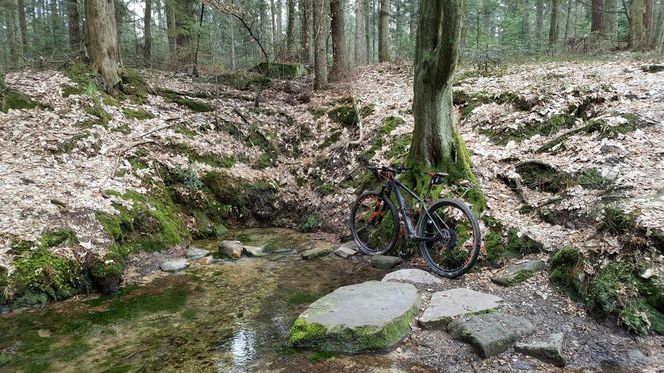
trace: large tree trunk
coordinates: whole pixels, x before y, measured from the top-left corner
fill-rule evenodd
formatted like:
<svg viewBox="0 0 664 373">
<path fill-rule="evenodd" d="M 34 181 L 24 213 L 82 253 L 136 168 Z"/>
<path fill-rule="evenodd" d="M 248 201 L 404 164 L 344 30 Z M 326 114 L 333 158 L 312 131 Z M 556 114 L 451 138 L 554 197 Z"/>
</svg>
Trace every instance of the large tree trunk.
<svg viewBox="0 0 664 373">
<path fill-rule="evenodd" d="M 380 5 L 379 32 L 379 44 L 378 48 L 379 62 L 390 61 L 389 38 L 389 32 L 390 10 L 390 0 L 381 0 Z"/>
<path fill-rule="evenodd" d="M 313 0 L 313 16 L 314 50 L 314 89 L 318 90 L 323 88 L 327 85 L 328 79 L 327 56 L 326 39 L 327 39 L 329 20 L 327 12 L 326 0 Z"/>
<path fill-rule="evenodd" d="M 604 35 L 605 31 L 604 9 L 605 5 L 605 0 L 592 0 L 591 21 L 591 32 L 596 33 L 600 35 Z"/>
<path fill-rule="evenodd" d="M 645 31 L 646 43 L 650 40 L 654 32 L 654 14 L 655 0 L 645 0 L 644 24 Z"/>
<path fill-rule="evenodd" d="M 19 15 L 19 8 L 17 0 L 10 0 L 8 6 L 9 4 L 10 20 L 9 29 L 11 37 L 11 52 L 12 61 L 15 66 L 21 66 L 25 61 L 25 55 L 23 45 L 23 37 L 20 26 Z"/>
<path fill-rule="evenodd" d="M 21 34 L 24 54 L 28 53 L 27 27 L 26 24 L 25 7 L 24 0 L 17 0 L 18 19 L 19 23 L 19 27 L 21 31 Z"/>
<path fill-rule="evenodd" d="M 171 61 L 175 61 L 177 53 L 177 46 L 176 37 L 177 33 L 176 18 L 176 9 L 175 2 L 178 0 L 165 0 L 164 4 L 166 16 L 168 43 L 169 41 L 169 50 Z"/>
<path fill-rule="evenodd" d="M 575 0 L 567 0 L 567 5 L 566 18 L 564 31 L 563 40 L 563 46 L 564 44 L 565 46 L 569 36 L 569 32 L 571 21 L 572 15 L 571 17 L 572 9 L 572 5 Z"/>
<path fill-rule="evenodd" d="M 287 42 L 287 46 L 288 58 L 291 59 L 293 58 L 295 45 L 295 36 L 294 32 L 295 22 L 295 0 L 287 0 L 288 11 L 287 36 L 286 35 Z"/>
<path fill-rule="evenodd" d="M 152 0 L 145 0 L 144 26 L 144 62 L 147 67 L 151 66 L 151 59 L 152 39 L 151 27 L 152 21 Z"/>
<path fill-rule="evenodd" d="M 178 68 L 188 71 L 195 58 L 194 33 L 196 18 L 193 0 L 175 0 L 176 10 L 175 9 L 176 44 L 176 56 L 175 61 Z"/>
<path fill-rule="evenodd" d="M 617 34 L 616 32 L 617 28 L 618 13 L 616 12 L 623 8 L 618 6 L 618 0 L 604 0 L 604 7 L 606 11 L 604 15 L 605 31 L 605 35 L 611 40 L 615 39 Z"/>
<path fill-rule="evenodd" d="M 559 28 L 558 26 L 559 4 L 559 0 L 551 0 L 550 28 L 549 31 L 549 49 L 554 52 L 558 39 L 558 32 Z"/>
<path fill-rule="evenodd" d="M 330 79 L 339 79 L 346 75 L 348 67 L 348 63 L 346 53 L 346 40 L 345 33 L 344 10 L 344 0 L 330 0 L 331 24 L 333 59 L 333 65 L 330 74 Z"/>
<path fill-rule="evenodd" d="M 654 28 L 653 36 L 650 40 L 649 49 L 651 50 L 655 50 L 664 43 L 664 0 L 660 4 L 658 13 Z"/>
<path fill-rule="evenodd" d="M 102 76 L 105 88 L 107 92 L 112 92 L 120 82 L 119 69 L 118 63 L 119 59 L 119 54 L 114 5 L 113 0 L 85 0 L 85 6 L 87 41 L 87 48 L 90 59 L 91 67 Z"/>
<path fill-rule="evenodd" d="M 367 30 L 366 26 L 368 7 L 368 0 L 356 0 L 356 15 L 354 47 L 354 59 L 355 65 L 366 65 L 368 62 L 367 39 Z"/>
<path fill-rule="evenodd" d="M 407 161 L 414 169 L 413 175 L 420 175 L 422 171 L 432 169 L 444 170 L 449 173 L 452 181 L 461 179 L 470 180 L 476 184 L 476 191 L 472 193 L 476 198 L 473 204 L 480 210 L 484 205 L 484 200 L 477 186 L 477 181 L 472 172 L 469 153 L 455 125 L 452 95 L 452 78 L 457 64 L 462 26 L 462 0 L 420 0 L 419 22 L 415 56 L 414 91 L 413 112 L 415 121 L 412 141 Z M 423 187 L 418 176 L 414 176 L 417 190 Z"/>
<path fill-rule="evenodd" d="M 543 19 L 544 7 L 543 0 L 536 0 L 536 9 L 535 30 L 535 34 L 536 48 L 539 52 L 541 50 L 541 46 L 543 34 Z"/>
<path fill-rule="evenodd" d="M 630 34 L 629 45 L 632 50 L 640 51 L 645 49 L 645 45 L 646 39 L 644 23 L 645 0 L 632 0 L 630 6 L 629 11 L 630 15 L 629 19 L 630 27 Z"/>
<path fill-rule="evenodd" d="M 79 21 L 78 0 L 67 0 L 68 26 L 69 37 L 69 41 L 70 47 L 72 51 L 77 52 L 81 50 L 81 37 Z"/>
<path fill-rule="evenodd" d="M 300 0 L 301 28 L 301 44 L 302 52 L 301 59 L 304 64 L 311 64 L 313 61 L 313 49 L 312 45 L 313 25 L 313 5 L 312 0 Z"/>
</svg>

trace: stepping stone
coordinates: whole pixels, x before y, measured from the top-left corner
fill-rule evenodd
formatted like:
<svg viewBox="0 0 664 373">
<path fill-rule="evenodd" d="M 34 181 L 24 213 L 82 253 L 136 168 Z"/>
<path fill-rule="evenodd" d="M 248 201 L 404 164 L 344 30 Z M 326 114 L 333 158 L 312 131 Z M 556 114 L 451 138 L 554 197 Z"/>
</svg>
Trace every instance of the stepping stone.
<svg viewBox="0 0 664 373">
<path fill-rule="evenodd" d="M 401 282 L 414 284 L 429 285 L 438 285 L 443 284 L 443 281 L 439 278 L 432 274 L 423 270 L 417 269 L 403 269 L 393 272 L 389 273 L 383 277 L 382 281 Z"/>
<path fill-rule="evenodd" d="M 225 240 L 220 242 L 219 247 L 219 251 L 222 255 L 233 259 L 237 259 L 241 257 L 243 251 L 243 247 L 240 241 L 233 241 Z"/>
<path fill-rule="evenodd" d="M 480 313 L 493 310 L 501 305 L 503 299 L 493 295 L 487 294 L 464 288 L 459 288 L 433 293 L 430 302 L 418 322 L 423 328 L 429 329 L 442 328 L 446 327 L 453 318 L 469 314 Z"/>
<path fill-rule="evenodd" d="M 169 272 L 177 272 L 185 269 L 189 267 L 189 262 L 185 259 L 177 259 L 175 260 L 163 262 L 160 266 L 161 271 Z"/>
<path fill-rule="evenodd" d="M 214 258 L 211 256 L 206 256 L 204 257 L 199 259 L 194 262 L 200 265 L 209 265 L 213 263 L 214 262 Z"/>
<path fill-rule="evenodd" d="M 320 247 L 318 248 L 314 248 L 303 252 L 301 255 L 303 258 L 308 260 L 326 256 L 332 253 L 333 249 L 334 248 L 328 247 Z"/>
<path fill-rule="evenodd" d="M 343 258 L 347 258 L 354 255 L 358 252 L 355 242 L 351 241 L 349 241 L 339 246 L 335 252 L 336 255 Z"/>
<path fill-rule="evenodd" d="M 549 336 L 548 339 L 541 341 L 535 341 L 528 343 L 515 343 L 515 350 L 562 368 L 566 363 L 562 351 L 564 335 L 563 333 L 557 333 Z"/>
<path fill-rule="evenodd" d="M 243 246 L 243 251 L 247 256 L 256 257 L 260 257 L 265 255 L 264 249 L 263 247 L 249 246 L 245 246 L 247 245 Z"/>
<path fill-rule="evenodd" d="M 211 253 L 207 250 L 202 249 L 194 247 L 190 247 L 187 252 L 186 255 L 188 259 L 193 260 L 197 260 L 207 256 Z"/>
<path fill-rule="evenodd" d="M 503 270 L 493 277 L 492 276 L 492 281 L 503 286 L 513 286 L 525 281 L 535 272 L 541 270 L 545 265 L 544 261 L 540 260 L 534 260 L 508 267 Z"/>
<path fill-rule="evenodd" d="M 456 339 L 468 342 L 475 347 L 484 358 L 496 355 L 506 351 L 512 344 L 522 337 L 533 333 L 535 329 L 532 323 L 528 320 L 518 316 L 500 313 L 499 311 L 489 313 L 464 317 L 464 318 L 451 321 L 448 326 L 448 332 Z"/>
<path fill-rule="evenodd" d="M 293 347 L 331 352 L 354 353 L 369 350 L 384 350 L 393 346 L 404 338 L 410 331 L 410 322 L 419 310 L 421 302 L 415 287 L 410 284 L 374 281 L 370 281 L 339 288 L 311 304 L 296 320 L 289 334 L 289 344 Z"/>
<path fill-rule="evenodd" d="M 393 268 L 397 265 L 403 262 L 403 258 L 393 256 L 375 255 L 370 257 L 370 261 L 371 265 L 377 268 L 385 270 L 389 270 Z"/>
</svg>

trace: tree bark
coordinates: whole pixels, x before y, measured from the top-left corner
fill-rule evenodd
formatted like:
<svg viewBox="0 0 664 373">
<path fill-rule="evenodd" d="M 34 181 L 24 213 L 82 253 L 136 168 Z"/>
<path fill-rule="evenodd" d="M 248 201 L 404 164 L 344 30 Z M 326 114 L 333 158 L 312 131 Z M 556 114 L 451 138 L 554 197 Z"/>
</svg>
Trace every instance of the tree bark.
<svg viewBox="0 0 664 373">
<path fill-rule="evenodd" d="M 660 2 L 659 10 L 657 16 L 656 22 L 655 22 L 653 35 L 650 40 L 649 49 L 651 50 L 655 50 L 664 43 L 664 2 Z"/>
<path fill-rule="evenodd" d="M 379 62 L 384 62 L 390 60 L 389 40 L 389 32 L 390 10 L 390 0 L 381 0 L 380 5 L 379 32 L 379 44 L 378 48 Z"/>
<path fill-rule="evenodd" d="M 21 31 L 21 34 L 24 54 L 27 54 L 28 48 L 27 31 L 25 11 L 25 7 L 24 0 L 17 0 L 18 19 L 19 23 L 19 27 Z"/>
<path fill-rule="evenodd" d="M 462 179 L 471 180 L 476 185 L 477 209 L 484 207 L 484 200 L 477 186 L 477 181 L 472 172 L 469 153 L 455 125 L 452 95 L 452 78 L 457 64 L 462 26 L 462 0 L 420 0 L 418 35 L 416 40 L 413 113 L 415 122 L 412 141 L 407 161 L 414 169 L 413 175 L 418 175 L 423 171 L 432 169 L 443 170 L 449 173 L 452 181 Z M 414 187 L 421 191 L 423 186 L 417 176 Z"/>
<path fill-rule="evenodd" d="M 175 0 L 175 23 L 176 33 L 175 37 L 176 47 L 175 62 L 178 67 L 188 71 L 195 58 L 195 49 L 193 36 L 195 27 L 196 18 L 193 0 Z"/>
<path fill-rule="evenodd" d="M 558 32 L 559 28 L 558 26 L 559 4 L 559 0 L 551 0 L 551 13 L 550 18 L 549 41 L 549 49 L 554 52 L 558 39 Z"/>
<path fill-rule="evenodd" d="M 348 64 L 346 52 L 346 41 L 344 15 L 344 0 L 330 0 L 331 25 L 333 60 L 333 64 L 330 73 L 330 80 L 337 80 L 342 78 L 347 74 Z"/>
<path fill-rule="evenodd" d="M 69 39 L 70 47 L 72 51 L 77 52 L 81 50 L 81 35 L 80 30 L 78 4 L 78 0 L 67 0 L 68 24 Z"/>
<path fill-rule="evenodd" d="M 543 34 L 543 19 L 544 7 L 543 0 L 536 0 L 536 9 L 535 30 L 536 48 L 539 52 L 541 50 L 541 46 Z"/>
<path fill-rule="evenodd" d="M 644 24 L 645 32 L 646 43 L 652 38 L 654 31 L 654 12 L 655 0 L 645 0 Z"/>
<path fill-rule="evenodd" d="M 300 0 L 301 28 L 301 44 L 302 52 L 301 59 L 303 63 L 310 64 L 314 61 L 313 54 L 312 40 L 313 30 L 313 16 L 312 18 L 313 10 L 313 5 L 312 0 Z"/>
<path fill-rule="evenodd" d="M 606 11 L 604 16 L 605 30 L 605 35 L 611 40 L 615 39 L 616 35 L 618 14 L 617 12 L 620 8 L 618 6 L 618 0 L 604 0 L 604 7 Z"/>
<path fill-rule="evenodd" d="M 278 42 L 277 26 L 276 19 L 276 11 L 275 2 L 274 0 L 270 0 L 271 25 L 271 38 L 270 49 L 273 56 L 277 55 L 276 54 L 276 45 Z"/>
<path fill-rule="evenodd" d="M 9 25 L 11 40 L 11 55 L 12 61 L 15 66 L 21 66 L 25 61 L 25 57 L 22 30 L 21 32 L 19 17 L 19 5 L 17 0 L 10 0 L 8 4 L 10 14 L 9 18 L 11 23 Z"/>
<path fill-rule="evenodd" d="M 572 2 L 573 4 L 574 0 L 567 0 L 567 5 L 566 18 L 564 31 L 563 38 L 563 45 L 566 45 L 566 43 L 568 39 L 571 20 Z"/>
<path fill-rule="evenodd" d="M 295 19 L 295 0 L 287 0 L 288 12 L 287 35 L 287 46 L 288 58 L 292 60 L 295 46 L 295 37 L 294 33 Z"/>
<path fill-rule="evenodd" d="M 604 35 L 605 31 L 605 19 L 604 21 L 605 0 L 592 0 L 591 21 L 591 32 L 596 33 L 600 35 Z"/>
<path fill-rule="evenodd" d="M 171 60 L 175 62 L 177 53 L 177 46 L 176 37 L 177 33 L 176 20 L 176 11 L 175 2 L 178 0 L 165 0 L 164 4 L 167 22 L 167 33 L 169 44 L 169 49 Z"/>
<path fill-rule="evenodd" d="M 368 62 L 367 39 L 367 26 L 368 0 L 356 0 L 356 24 L 354 45 L 354 59 L 355 65 L 366 65 Z"/>
<path fill-rule="evenodd" d="M 102 76 L 105 88 L 108 93 L 113 92 L 120 81 L 118 61 L 119 61 L 119 53 L 115 15 L 114 4 L 112 0 L 85 0 L 85 6 L 87 41 L 88 45 L 87 49 L 89 54 L 91 67 Z"/>
<path fill-rule="evenodd" d="M 143 55 L 145 66 L 150 67 L 152 43 L 152 35 L 151 31 L 152 19 L 152 0 L 145 0 L 144 25 L 144 46 Z"/>
<path fill-rule="evenodd" d="M 520 10 L 521 14 L 521 39 L 526 42 L 530 36 L 530 29 L 529 27 L 530 23 L 529 0 L 523 0 L 522 3 L 523 8 Z"/>
<path fill-rule="evenodd" d="M 629 8 L 630 18 L 629 16 L 630 32 L 629 46 L 631 50 L 639 51 L 644 50 L 646 39 L 644 23 L 645 0 L 632 0 Z"/>
<path fill-rule="evenodd" d="M 326 42 L 329 24 L 329 18 L 327 12 L 326 0 L 313 0 L 313 16 L 314 50 L 314 89 L 318 90 L 324 88 L 328 82 L 327 54 Z"/>
</svg>

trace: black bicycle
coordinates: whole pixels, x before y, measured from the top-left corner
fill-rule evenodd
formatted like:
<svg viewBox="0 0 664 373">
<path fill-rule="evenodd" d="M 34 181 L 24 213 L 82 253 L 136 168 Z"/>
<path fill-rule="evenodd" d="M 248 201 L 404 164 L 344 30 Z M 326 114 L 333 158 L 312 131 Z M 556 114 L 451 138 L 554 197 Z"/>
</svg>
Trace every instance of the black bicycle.
<svg viewBox="0 0 664 373">
<path fill-rule="evenodd" d="M 434 272 L 444 277 L 453 278 L 463 275 L 472 267 L 478 258 L 481 240 L 479 223 L 463 200 L 443 198 L 435 201 L 429 206 L 426 202 L 434 185 L 442 184 L 448 174 L 440 172 L 429 172 L 430 180 L 427 194 L 423 199 L 399 181 L 395 175 L 412 170 L 404 167 L 395 167 L 370 166 L 368 167 L 382 183 L 381 191 L 368 191 L 359 196 L 352 209 L 350 219 L 350 227 L 353 238 L 361 251 L 368 255 L 377 255 L 384 254 L 391 250 L 397 242 L 401 223 L 405 223 L 408 239 L 417 243 L 423 258 Z M 400 190 L 404 190 L 413 197 L 422 208 L 416 228 L 414 227 L 411 210 L 404 200 Z M 390 198 L 393 192 L 401 212 L 401 218 Z"/>
</svg>

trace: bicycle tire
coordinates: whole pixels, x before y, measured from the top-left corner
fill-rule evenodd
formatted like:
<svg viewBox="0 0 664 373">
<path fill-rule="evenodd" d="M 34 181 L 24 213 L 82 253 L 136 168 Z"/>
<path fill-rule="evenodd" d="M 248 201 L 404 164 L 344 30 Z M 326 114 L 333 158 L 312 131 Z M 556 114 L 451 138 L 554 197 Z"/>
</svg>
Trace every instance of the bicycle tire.
<svg viewBox="0 0 664 373">
<path fill-rule="evenodd" d="M 469 246 L 469 251 L 465 261 L 461 267 L 452 269 L 444 266 L 432 255 L 430 246 L 436 243 L 441 243 L 441 240 L 431 242 L 421 241 L 418 244 L 422 258 L 426 261 L 431 270 L 442 277 L 451 278 L 459 277 L 469 271 L 476 262 L 479 255 L 481 243 L 481 236 L 479 224 L 477 220 L 470 209 L 464 201 L 456 199 L 441 199 L 434 202 L 427 210 L 430 216 L 436 216 L 440 219 L 439 215 L 434 215 L 440 207 L 451 207 L 459 210 L 468 221 L 472 232 L 472 241 Z M 427 226 L 431 221 L 427 215 L 422 213 L 418 222 L 417 230 L 419 235 L 423 237 L 430 235 L 427 231 Z M 457 232 L 450 229 L 444 229 L 451 235 L 447 242 L 443 244 L 451 257 L 455 255 L 451 254 L 452 250 L 456 250 L 457 236 Z M 455 247 L 450 248 L 450 243 L 454 243 Z M 467 243 L 464 240 L 462 244 Z"/>
<path fill-rule="evenodd" d="M 373 191 L 367 191 L 359 196 L 355 202 L 351 211 L 349 223 L 352 236 L 360 251 L 367 255 L 381 255 L 390 251 L 397 242 L 400 222 L 398 213 L 392 202 L 377 192 Z M 363 202 L 371 199 L 383 202 L 381 209 L 390 214 L 393 223 L 392 228 L 386 227 L 389 240 L 385 246 L 376 248 L 372 248 L 370 242 L 366 242 L 361 238 L 356 224 L 356 220 L 359 208 Z M 383 215 L 380 220 L 379 224 L 386 220 Z M 386 205 L 387 210 L 384 210 Z M 365 240 L 370 241 L 370 239 Z"/>
</svg>

